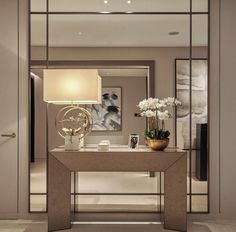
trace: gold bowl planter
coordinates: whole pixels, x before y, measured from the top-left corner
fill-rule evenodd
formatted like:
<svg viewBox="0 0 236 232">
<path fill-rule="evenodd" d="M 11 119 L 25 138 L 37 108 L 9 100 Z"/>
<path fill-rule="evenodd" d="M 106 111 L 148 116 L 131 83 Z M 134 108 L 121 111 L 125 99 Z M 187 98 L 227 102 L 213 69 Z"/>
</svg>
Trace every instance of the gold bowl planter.
<svg viewBox="0 0 236 232">
<path fill-rule="evenodd" d="M 158 140 L 154 139 L 146 138 L 146 143 L 151 149 L 156 150 L 162 151 L 163 150 L 167 147 L 169 143 L 169 139 Z"/>
</svg>

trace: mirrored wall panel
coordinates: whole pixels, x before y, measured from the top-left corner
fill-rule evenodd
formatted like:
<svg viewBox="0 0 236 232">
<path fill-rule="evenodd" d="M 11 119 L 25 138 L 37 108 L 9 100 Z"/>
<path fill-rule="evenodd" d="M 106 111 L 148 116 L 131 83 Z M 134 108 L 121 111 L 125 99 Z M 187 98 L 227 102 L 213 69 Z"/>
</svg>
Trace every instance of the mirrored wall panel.
<svg viewBox="0 0 236 232">
<path fill-rule="evenodd" d="M 186 150 L 188 158 L 187 193 L 187 212 L 192 213 L 209 213 L 208 170 L 208 52 L 209 12 L 207 0 L 152 0 L 148 1 L 136 0 L 127 1 L 79 0 L 31 0 L 30 15 L 30 66 L 31 138 L 30 144 L 31 151 L 29 177 L 30 181 L 29 212 L 47 212 L 47 151 L 64 144 L 64 139 L 59 135 L 55 126 L 55 119 L 58 112 L 63 106 L 48 104 L 43 101 L 43 69 L 83 69 L 96 68 L 102 80 L 102 104 L 98 106 L 91 105 L 85 106 L 93 118 L 93 125 L 91 133 L 84 140 L 86 146 L 96 145 L 102 140 L 109 140 L 112 145 L 119 146 L 128 146 L 130 134 L 139 134 L 139 144 L 145 146 L 144 132 L 147 126 L 146 118 L 140 117 L 140 112 L 137 106 L 140 100 L 150 97 L 164 98 L 169 97 L 176 97 L 181 101 L 181 105 L 171 111 L 173 117 L 166 122 L 166 127 L 170 132 L 170 138 L 169 147 Z M 151 172 L 131 173 L 103 172 L 99 173 L 89 172 L 71 174 L 71 186 L 72 209 L 76 212 L 92 212 L 101 213 L 106 212 L 159 213 L 163 212 L 165 203 L 164 174 Z M 109 106 L 113 109 L 112 113 L 107 111 Z"/>
<path fill-rule="evenodd" d="M 31 44 L 34 44 L 34 49 L 31 49 L 31 55 L 30 53 L 31 59 L 32 60 L 46 60 L 47 58 L 47 24 L 46 15 L 42 14 L 38 14 L 36 15 L 31 15 L 30 30 L 30 38 Z"/>
<path fill-rule="evenodd" d="M 111 12 L 128 12 L 126 13 L 135 12 L 169 12 L 167 11 L 174 12 L 190 12 L 190 5 L 189 0 L 151 0 L 147 1 L 139 0 L 132 0 L 128 1 L 118 0 L 114 1 L 110 0 L 105 1 L 101 0 L 90 0 L 86 1 L 82 0 L 77 1 L 75 0 L 49 0 L 49 11 L 56 12 L 102 12 L 106 13 Z"/>
</svg>

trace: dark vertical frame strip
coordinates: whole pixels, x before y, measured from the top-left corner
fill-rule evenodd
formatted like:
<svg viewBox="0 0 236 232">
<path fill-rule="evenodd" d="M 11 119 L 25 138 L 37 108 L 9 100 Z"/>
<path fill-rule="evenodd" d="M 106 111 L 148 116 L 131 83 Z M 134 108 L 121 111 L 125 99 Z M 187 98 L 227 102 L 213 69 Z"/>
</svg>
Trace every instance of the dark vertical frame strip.
<svg viewBox="0 0 236 232">
<path fill-rule="evenodd" d="M 30 163 L 35 162 L 35 148 L 34 150 L 35 146 L 35 126 L 34 128 L 35 122 L 35 85 L 34 78 L 30 77 L 31 91 L 30 103 L 31 111 L 31 131 L 30 129 L 31 134 L 31 138 L 32 144 L 31 142 L 31 146 Z"/>
<path fill-rule="evenodd" d="M 31 146 L 32 142 L 31 135 L 31 122 L 32 118 L 31 111 L 31 80 L 30 76 L 31 70 L 31 0 L 28 0 L 28 41 L 28 116 L 29 120 L 28 127 L 28 134 L 29 134 L 28 138 L 29 142 L 28 149 L 28 194 L 28 212 L 31 212 L 31 177 L 30 179 L 31 173 L 31 164 L 29 156 L 31 153 Z"/>
<path fill-rule="evenodd" d="M 49 66 L 49 0 L 46 0 L 46 67 L 48 70 Z"/>
<path fill-rule="evenodd" d="M 77 183 L 79 180 L 79 175 L 77 179 L 77 172 L 74 172 L 74 213 L 78 210 L 77 203 L 76 205 L 77 199 L 76 194 L 78 190 Z"/>
<path fill-rule="evenodd" d="M 159 186 L 160 189 L 159 194 L 160 194 L 159 197 L 160 211 L 159 211 L 161 215 L 162 213 L 161 203 L 162 189 L 162 185 L 161 187 L 162 183 L 162 172 L 159 172 L 159 179 L 160 177 Z M 158 213 L 158 208 L 157 211 Z"/>
<path fill-rule="evenodd" d="M 189 36 L 190 34 L 189 40 L 190 38 L 189 45 L 190 46 L 189 53 L 189 102 L 190 100 L 189 109 L 189 116 L 190 114 L 189 121 L 189 141 L 190 139 L 189 148 L 189 189 L 190 193 L 189 198 L 189 208 L 190 214 L 192 211 L 192 22 L 193 24 L 192 15 L 192 0 L 190 0 L 190 16 L 189 14 L 190 20 L 190 27 Z"/>
<path fill-rule="evenodd" d="M 20 172 L 19 174 L 20 167 L 19 160 L 20 162 L 19 155 L 19 127 L 20 117 L 19 113 L 20 97 L 19 85 L 20 71 L 20 40 L 20 13 L 19 0 L 17 0 L 17 38 L 17 91 L 16 89 L 17 93 L 17 130 L 16 135 L 17 133 L 17 213 L 19 213 L 19 178 Z"/>
<path fill-rule="evenodd" d="M 48 171 L 49 147 L 49 105 L 47 102 L 46 119 L 46 153 L 47 151 L 46 158 L 46 192 L 48 193 Z M 48 15 L 49 9 L 49 0 L 46 0 L 46 67 L 48 70 L 49 62 L 49 27 L 49 13 Z M 46 196 L 46 213 L 48 210 L 48 195 L 47 193 Z"/>
<path fill-rule="evenodd" d="M 219 111 L 219 213 L 221 213 L 221 48 L 222 50 L 221 41 L 221 16 L 222 0 L 219 0 L 219 91 Z"/>
<path fill-rule="evenodd" d="M 49 133 L 48 135 L 49 131 L 49 105 L 51 104 L 47 103 L 46 104 L 46 153 L 47 151 L 46 158 L 46 163 L 47 161 L 46 166 L 46 213 L 48 210 L 48 193 L 47 195 L 48 191 L 48 162 L 49 156 L 48 158 L 49 154 Z"/>
<path fill-rule="evenodd" d="M 207 52 L 208 66 L 207 65 L 208 69 L 207 74 L 208 75 L 207 82 L 207 87 L 208 85 L 207 92 L 208 90 L 207 99 L 207 119 L 208 125 L 207 142 L 207 148 L 208 146 L 207 153 L 208 157 L 207 170 L 207 181 L 208 179 L 207 188 L 207 194 L 208 192 L 207 198 L 207 202 L 208 206 L 207 212 L 210 213 L 210 202 L 209 198 L 210 188 L 210 180 L 209 176 L 210 170 L 210 142 L 209 144 L 210 138 L 210 111 L 209 113 L 210 105 L 210 98 L 209 100 L 210 92 L 210 84 L 209 86 L 210 80 L 210 67 L 209 69 L 210 63 L 210 26 L 210 14 L 208 13 L 208 32 L 207 30 L 208 36 L 207 40 L 208 42 L 208 48 Z M 210 6 L 210 0 L 208 0 L 208 10 L 209 12 Z"/>
</svg>

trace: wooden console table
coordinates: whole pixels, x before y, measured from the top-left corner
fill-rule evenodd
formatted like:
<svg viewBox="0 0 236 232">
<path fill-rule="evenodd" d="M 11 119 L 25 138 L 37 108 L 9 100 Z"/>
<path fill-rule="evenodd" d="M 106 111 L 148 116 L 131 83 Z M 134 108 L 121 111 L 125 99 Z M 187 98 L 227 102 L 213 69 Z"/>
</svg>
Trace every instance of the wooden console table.
<svg viewBox="0 0 236 232">
<path fill-rule="evenodd" d="M 181 231 L 187 231 L 187 216 L 186 212 L 187 206 L 187 159 L 186 152 L 174 150 L 158 151 L 153 151 L 145 147 L 133 150 L 122 147 L 118 148 L 110 148 L 110 152 L 98 152 L 96 148 L 84 148 L 79 151 L 65 151 L 62 149 L 54 149 L 49 153 L 48 162 L 48 231 L 67 229 L 71 228 L 71 172 L 77 171 L 80 172 L 92 171 L 125 172 L 146 172 L 153 171 L 164 172 L 165 182 L 164 187 L 165 193 L 164 197 L 165 201 L 164 208 L 164 227 L 167 229 L 171 229 Z"/>
</svg>

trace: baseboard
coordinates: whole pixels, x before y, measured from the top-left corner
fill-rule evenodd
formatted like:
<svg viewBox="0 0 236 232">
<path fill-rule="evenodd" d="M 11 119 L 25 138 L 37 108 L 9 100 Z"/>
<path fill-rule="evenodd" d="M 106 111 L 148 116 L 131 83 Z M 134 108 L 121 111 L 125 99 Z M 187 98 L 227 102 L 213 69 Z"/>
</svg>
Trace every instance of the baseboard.
<svg viewBox="0 0 236 232">
<path fill-rule="evenodd" d="M 18 219 L 18 214 L 16 213 L 0 213 L 0 220 L 13 220 Z"/>
</svg>

